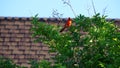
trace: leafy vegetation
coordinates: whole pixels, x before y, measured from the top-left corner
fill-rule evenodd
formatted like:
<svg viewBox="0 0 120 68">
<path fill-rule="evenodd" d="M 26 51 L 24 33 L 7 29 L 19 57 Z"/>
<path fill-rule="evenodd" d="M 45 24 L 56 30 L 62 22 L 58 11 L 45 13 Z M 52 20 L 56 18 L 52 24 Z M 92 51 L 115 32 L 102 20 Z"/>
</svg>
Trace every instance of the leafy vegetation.
<svg viewBox="0 0 120 68">
<path fill-rule="evenodd" d="M 52 65 L 45 63 L 49 66 L 57 68 L 119 68 L 120 66 L 120 33 L 118 30 L 120 29 L 116 26 L 115 26 L 113 22 L 110 22 L 106 21 L 105 16 L 100 16 L 99 12 L 98 14 L 97 14 L 90 18 L 91 17 L 85 17 L 84 15 L 80 15 L 73 19 L 73 25 L 69 28 L 67 29 L 69 30 L 62 33 L 59 32 L 60 28 L 59 26 L 55 26 L 51 25 L 41 22 L 38 21 L 37 14 L 34 18 L 33 16 L 32 24 L 33 26 L 31 30 L 33 31 L 32 37 L 37 38 L 35 41 L 38 42 L 42 42 L 48 45 L 49 48 L 50 46 L 50 52 L 56 52 L 57 54 L 54 58 L 55 62 L 53 66 L 50 66 Z M 43 65 L 45 65 L 44 63 Z M 43 68 L 45 68 L 44 66 Z"/>
<path fill-rule="evenodd" d="M 0 57 L 0 68 L 25 68 L 27 67 L 22 67 L 15 64 L 12 60 L 5 58 L 1 56 Z"/>
</svg>

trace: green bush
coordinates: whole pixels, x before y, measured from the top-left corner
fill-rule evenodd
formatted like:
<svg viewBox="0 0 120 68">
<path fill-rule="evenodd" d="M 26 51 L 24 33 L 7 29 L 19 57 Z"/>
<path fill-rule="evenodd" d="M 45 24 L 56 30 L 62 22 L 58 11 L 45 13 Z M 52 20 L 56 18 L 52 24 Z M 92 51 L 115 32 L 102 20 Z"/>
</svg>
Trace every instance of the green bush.
<svg viewBox="0 0 120 68">
<path fill-rule="evenodd" d="M 68 27 L 68 31 L 61 33 L 59 31 L 61 27 L 57 26 L 50 25 L 42 22 L 39 22 L 37 16 L 33 17 L 32 24 L 33 25 L 31 29 L 33 33 L 32 36 L 32 37 L 36 38 L 35 42 L 42 42 L 48 45 L 49 48 L 50 46 L 50 52 L 56 52 L 57 54 L 54 58 L 55 62 L 53 67 L 57 66 L 57 65 L 59 66 L 55 68 L 92 68 L 119 68 L 120 66 L 120 33 L 118 30 L 120 29 L 116 26 L 115 26 L 113 22 L 110 22 L 106 21 L 106 17 L 104 16 L 100 16 L 100 14 L 97 14 L 92 17 L 86 17 L 82 15 L 80 15 L 74 19 L 73 20 L 73 24 L 69 29 Z M 43 68 L 45 68 L 44 66 Z M 83 34 L 84 33 L 86 34 Z"/>
<path fill-rule="evenodd" d="M 81 42 L 76 42 L 81 44 L 79 45 L 83 47 L 83 49 L 82 50 L 78 50 L 77 55 L 77 59 L 79 63 L 77 64 L 82 68 L 119 68 L 120 66 L 120 38 L 120 32 L 118 32 L 119 28 L 116 26 L 115 26 L 113 22 L 107 22 L 105 18 L 105 16 L 102 16 L 101 18 L 100 14 L 97 14 L 91 18 L 87 17 L 85 17 L 81 15 L 76 18 L 75 17 L 75 21 L 77 26 L 76 28 L 77 28 L 79 32 L 79 29 L 83 30 L 85 32 L 89 32 L 83 36 L 85 37 L 79 38 L 79 41 Z M 78 33 L 77 33 L 78 35 L 80 34 Z"/>
<path fill-rule="evenodd" d="M 39 62 L 35 60 L 30 60 L 30 62 L 29 62 L 31 66 L 30 68 L 39 68 Z"/>
<path fill-rule="evenodd" d="M 26 67 L 22 67 L 15 64 L 12 60 L 5 58 L 1 56 L 0 57 L 0 68 L 24 68 Z"/>
</svg>

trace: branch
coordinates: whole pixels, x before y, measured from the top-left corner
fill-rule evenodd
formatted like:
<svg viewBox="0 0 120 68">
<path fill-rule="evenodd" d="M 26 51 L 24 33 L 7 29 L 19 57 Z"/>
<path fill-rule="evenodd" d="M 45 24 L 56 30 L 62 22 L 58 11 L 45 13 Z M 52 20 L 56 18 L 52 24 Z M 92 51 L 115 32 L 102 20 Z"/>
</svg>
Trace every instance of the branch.
<svg viewBox="0 0 120 68">
<path fill-rule="evenodd" d="M 64 4 L 68 5 L 72 11 L 75 17 L 76 17 L 76 14 L 71 4 L 70 5 L 70 0 L 68 0 L 68 2 L 64 0 L 62 0 Z"/>
<path fill-rule="evenodd" d="M 96 11 L 93 0 L 91 0 L 93 9 L 96 16 Z"/>
</svg>

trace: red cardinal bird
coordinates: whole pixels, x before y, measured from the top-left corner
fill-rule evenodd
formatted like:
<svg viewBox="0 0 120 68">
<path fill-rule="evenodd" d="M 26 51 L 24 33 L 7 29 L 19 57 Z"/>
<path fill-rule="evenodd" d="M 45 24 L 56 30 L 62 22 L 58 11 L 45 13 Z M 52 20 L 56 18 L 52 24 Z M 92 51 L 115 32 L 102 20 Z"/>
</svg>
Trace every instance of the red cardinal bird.
<svg viewBox="0 0 120 68">
<path fill-rule="evenodd" d="M 69 17 L 67 20 L 67 21 L 64 26 L 60 31 L 61 32 L 65 30 L 65 28 L 67 28 L 71 26 L 72 22 L 71 18 Z"/>
</svg>

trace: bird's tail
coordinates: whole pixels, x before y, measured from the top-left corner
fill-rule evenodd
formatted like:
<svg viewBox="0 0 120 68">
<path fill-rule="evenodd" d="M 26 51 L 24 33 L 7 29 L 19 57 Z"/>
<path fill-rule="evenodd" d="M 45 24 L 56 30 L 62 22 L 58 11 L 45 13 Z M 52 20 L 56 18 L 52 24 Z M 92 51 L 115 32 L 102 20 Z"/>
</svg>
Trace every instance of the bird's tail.
<svg viewBox="0 0 120 68">
<path fill-rule="evenodd" d="M 64 31 L 66 27 L 64 27 L 59 31 L 62 32 Z"/>
</svg>

